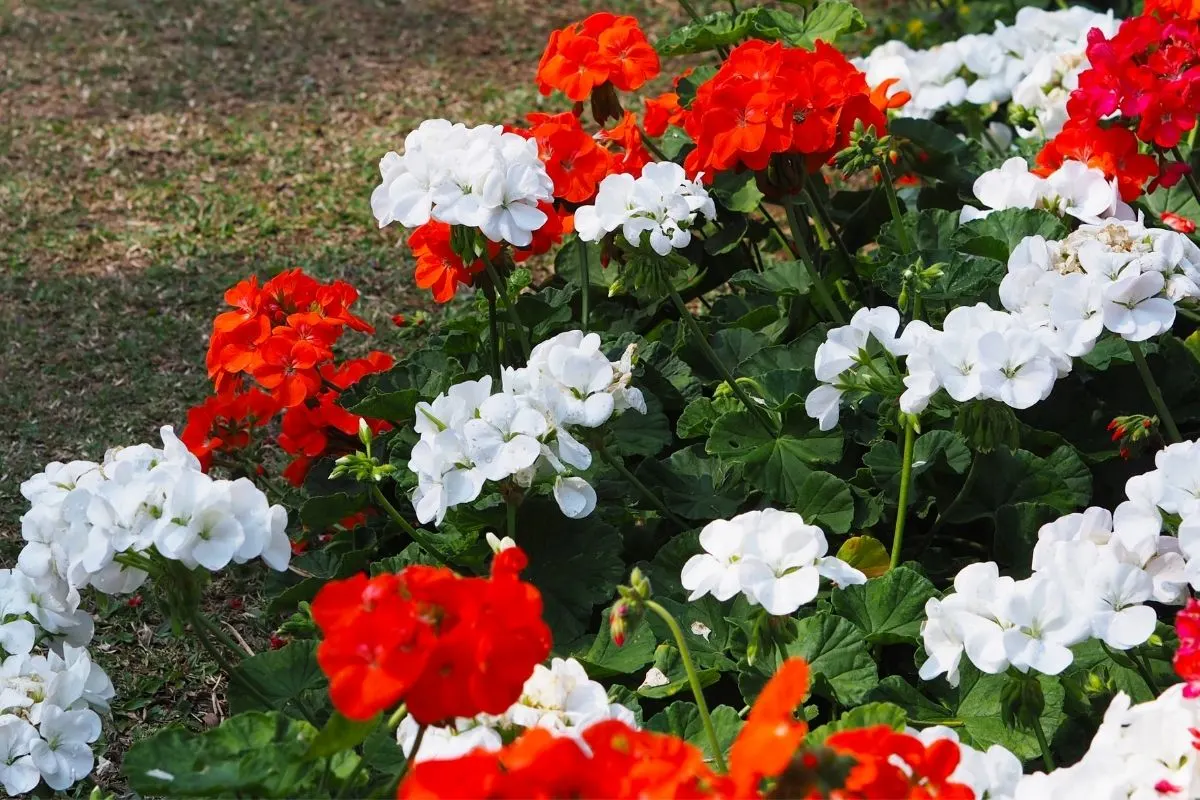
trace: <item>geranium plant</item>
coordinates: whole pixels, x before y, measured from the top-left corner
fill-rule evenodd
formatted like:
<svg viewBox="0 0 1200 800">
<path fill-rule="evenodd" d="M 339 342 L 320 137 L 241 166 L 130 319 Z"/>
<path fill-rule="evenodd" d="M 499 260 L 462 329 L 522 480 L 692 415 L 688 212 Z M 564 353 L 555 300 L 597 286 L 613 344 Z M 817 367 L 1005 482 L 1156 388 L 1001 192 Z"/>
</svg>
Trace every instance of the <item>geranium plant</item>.
<svg viewBox="0 0 1200 800">
<path fill-rule="evenodd" d="M 80 648 L 92 637 L 85 593 L 127 594 L 147 581 L 181 632 L 187 626 L 230 673 L 230 718 L 207 732 L 160 731 L 130 749 L 123 770 L 137 792 L 175 796 L 801 797 L 884 798 L 1200 797 L 1196 590 L 1200 582 L 1200 250 L 1192 236 L 1200 205 L 1192 157 L 1200 99 L 1200 8 L 1157 1 L 1127 20 L 1086 9 L 985 2 L 970 19 L 914 11 L 913 37 L 865 46 L 864 16 L 845 0 L 699 14 L 652 44 L 635 18 L 600 12 L 552 33 L 534 78 L 553 109 L 486 125 L 427 119 L 382 157 L 370 207 L 380 227 L 408 244 L 416 285 L 448 310 L 408 354 L 343 357 L 342 335 L 372 331 L 352 310 L 356 290 L 294 270 L 239 282 L 213 324 L 208 364 L 214 395 L 189 413 L 180 437 L 112 452 L 100 463 L 52 464 L 25 483 L 24 552 L 0 583 L 4 603 L 0 780 L 10 793 L 69 786 L 87 774 L 112 686 Z M 264 580 L 281 647 L 247 658 L 198 607 L 209 573 L 259 558 L 274 571 Z"/>
</svg>

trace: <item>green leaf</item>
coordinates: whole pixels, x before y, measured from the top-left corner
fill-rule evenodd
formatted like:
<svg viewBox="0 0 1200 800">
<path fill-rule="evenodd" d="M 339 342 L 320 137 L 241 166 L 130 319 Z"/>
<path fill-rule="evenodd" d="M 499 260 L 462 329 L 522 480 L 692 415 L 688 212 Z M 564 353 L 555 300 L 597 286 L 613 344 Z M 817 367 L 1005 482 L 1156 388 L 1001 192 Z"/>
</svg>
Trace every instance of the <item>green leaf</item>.
<svg viewBox="0 0 1200 800">
<path fill-rule="evenodd" d="M 927 600 L 938 595 L 938 591 L 930 581 L 911 569 L 901 566 L 864 584 L 848 586 L 832 593 L 831 599 L 834 612 L 851 621 L 865 634 L 867 642 L 872 645 L 906 643 L 915 644 L 919 642 L 921 625 L 925 619 L 924 607 Z"/>
<path fill-rule="evenodd" d="M 939 263 L 943 272 L 921 296 L 930 303 L 978 301 L 994 294 L 1006 272 L 1005 263 L 998 259 L 971 254 L 963 250 L 959 220 L 960 212 L 941 209 L 928 209 L 917 212 L 907 212 L 900 222 L 893 221 L 884 225 L 880 232 L 878 258 L 881 264 L 875 278 L 889 295 L 899 297 L 904 272 L 920 261 L 926 268 Z M 903 225 L 915 242 L 915 252 L 906 252 L 897 229 L 897 225 Z"/>
<path fill-rule="evenodd" d="M 681 692 L 690 692 L 691 688 L 684 664 L 678 650 L 671 645 L 661 644 L 656 650 L 654 666 L 667 676 L 668 683 L 658 686 L 641 685 L 636 691 L 639 696 L 651 699 L 660 699 L 673 696 Z M 719 681 L 720 673 L 716 668 L 696 669 L 697 678 L 702 688 Z"/>
<path fill-rule="evenodd" d="M 668 597 L 661 597 L 659 601 L 678 622 L 695 664 L 702 668 L 716 668 L 722 671 L 736 670 L 736 664 L 728 655 L 734 629 L 727 618 L 725 605 L 710 596 L 705 596 L 694 601 L 680 602 Z M 674 637 L 663 619 L 654 614 L 648 614 L 645 624 L 653 630 L 658 640 L 674 644 Z"/>
<path fill-rule="evenodd" d="M 711 761 L 715 758 L 697 707 L 693 702 L 677 701 L 653 716 L 645 724 L 644 729 L 678 737 L 701 749 L 704 753 L 706 760 Z M 720 705 L 710 710 L 710 716 L 718 743 L 722 750 L 722 756 L 728 752 L 741 727 L 742 722 L 736 710 L 728 706 Z"/>
<path fill-rule="evenodd" d="M 589 627 L 594 607 L 611 599 L 626 570 L 621 556 L 622 539 L 617 531 L 594 516 L 581 520 L 565 519 L 553 501 L 540 497 L 529 499 L 519 508 L 517 541 L 529 557 L 530 565 L 522 576 L 541 590 L 544 604 L 544 617 L 551 628 L 556 642 L 566 645 L 586 632 Z"/>
<path fill-rule="evenodd" d="M 741 172 L 728 171 L 717 173 L 708 191 L 728 210 L 745 214 L 756 210 L 764 195 L 758 188 L 755 173 L 748 170 Z"/>
<path fill-rule="evenodd" d="M 864 634 L 855 624 L 844 618 L 825 612 L 798 621 L 796 640 L 787 646 L 787 655 L 800 657 L 809 663 L 813 682 L 812 691 L 845 705 L 857 705 L 871 688 L 878 683 L 877 667 L 870 654 Z"/>
<path fill-rule="evenodd" d="M 218 727 L 197 733 L 177 728 L 168 728 L 134 744 L 125 755 L 123 767 L 131 788 L 140 794 L 178 797 L 229 796 L 283 797 L 312 796 L 322 773 L 304 760 L 317 731 L 309 724 L 273 712 L 240 714 L 227 719 Z M 344 775 L 358 760 L 351 752 L 335 757 L 335 774 Z"/>
<path fill-rule="evenodd" d="M 299 707 L 309 709 L 326 707 L 328 703 L 327 689 L 328 683 L 316 659 L 317 641 L 294 641 L 277 650 L 268 650 L 247 658 L 234 667 L 234 675 L 254 683 L 262 697 L 248 691 L 239 680 L 231 681 L 227 697 L 231 712 L 236 715 L 248 711 L 278 710 L 295 717 L 302 716 Z"/>
<path fill-rule="evenodd" d="M 672 511 L 687 519 L 708 520 L 732 516 L 745 501 L 745 487 L 741 480 L 741 469 L 735 464 L 725 464 L 714 458 L 706 458 L 700 444 L 674 452 L 661 462 L 646 460 L 640 464 L 637 473 L 662 499 Z"/>
<path fill-rule="evenodd" d="M 801 262 L 795 261 L 787 261 L 772 264 L 761 273 L 751 269 L 742 270 L 732 276 L 728 282 L 733 286 L 747 291 L 774 295 L 780 297 L 795 297 L 808 294 L 812 285 L 811 278 Z"/>
<path fill-rule="evenodd" d="M 954 716 L 964 723 L 960 733 L 963 743 L 982 751 L 995 744 L 1003 745 L 1023 761 L 1040 756 L 1040 748 L 1033 732 L 1014 729 L 1004 723 L 1001 716 L 1001 689 L 1010 678 L 1005 675 L 985 675 L 966 664 L 961 670 L 961 680 L 955 694 L 957 701 Z M 1046 676 L 1038 676 L 1045 700 L 1045 708 L 1040 718 L 1043 730 L 1048 740 L 1052 740 L 1056 731 L 1065 719 L 1063 708 L 1065 693 L 1058 679 Z"/>
<path fill-rule="evenodd" d="M 916 689 L 900 676 L 893 675 L 885 678 L 869 692 L 866 698 L 866 702 L 886 702 L 900 707 L 904 710 L 909 723 L 924 726 L 943 724 L 957 724 L 958 720 L 954 717 L 951 707 L 938 700 L 932 699 Z"/>
<path fill-rule="evenodd" d="M 740 402 L 734 396 L 716 398 L 700 397 L 690 401 L 676 423 L 676 433 L 680 439 L 707 438 L 714 423 L 723 413 L 740 409 Z"/>
<path fill-rule="evenodd" d="M 398 776 L 404 771 L 407 762 L 403 752 L 398 743 L 394 732 L 389 730 L 384 726 L 375 729 L 366 739 L 363 743 L 362 758 L 375 772 L 391 776 Z"/>
<path fill-rule="evenodd" d="M 819 431 L 814 421 L 798 415 L 785 415 L 782 432 L 777 436 L 770 436 L 750 412 L 743 410 L 724 414 L 714 425 L 706 446 L 706 452 L 722 459 L 742 464 L 746 479 L 769 496 L 772 500 L 794 506 L 801 501 L 800 489 L 815 465 L 835 463 L 841 458 L 844 433 L 839 429 L 823 432 Z"/>
<path fill-rule="evenodd" d="M 718 332 L 713 338 L 711 343 L 714 351 L 730 371 L 736 371 L 739 364 L 748 359 L 767 345 L 765 338 L 759 334 L 740 328 L 730 328 Z"/>
<path fill-rule="evenodd" d="M 611 451 L 617 454 L 628 456 L 654 456 L 673 441 L 670 423 L 663 410 L 662 404 L 654 394 L 644 393 L 648 413 L 643 414 L 631 409 L 618 415 L 608 423 L 607 427 L 612 435 Z"/>
<path fill-rule="evenodd" d="M 1011 451 L 1003 446 L 989 453 L 977 455 L 978 463 L 975 469 L 988 479 L 973 482 L 967 495 L 961 498 L 953 512 L 947 516 L 946 522 L 963 523 L 986 517 L 993 518 L 997 510 L 1004 505 L 1025 502 L 1039 503 L 1056 508 L 1062 513 L 1069 513 L 1086 504 L 1090 493 L 1090 476 L 1085 465 L 1069 446 L 1063 446 L 1044 459 L 1024 450 Z"/>
<path fill-rule="evenodd" d="M 864 535 L 848 538 L 839 549 L 836 557 L 862 572 L 869 578 L 873 578 L 886 572 L 890 565 L 890 557 L 884 545 L 878 540 L 871 536 Z"/>
<path fill-rule="evenodd" d="M 590 286 L 598 290 L 608 291 L 616 274 L 615 270 L 602 268 L 599 243 L 585 243 L 574 234 L 565 239 L 555 257 L 555 273 L 576 286 L 582 286 L 582 257 L 586 253 L 589 259 L 588 266 L 588 279 Z"/>
<path fill-rule="evenodd" d="M 841 534 L 849 531 L 854 518 L 854 498 L 849 486 L 845 481 L 831 474 L 819 471 L 809 473 L 800 486 L 798 494 L 801 501 L 792 506 L 792 510 L 801 515 L 807 523 L 820 526 L 834 533 Z"/>
<path fill-rule="evenodd" d="M 576 657 L 586 668 L 590 677 L 594 679 L 601 679 L 623 674 L 631 674 L 638 671 L 654 659 L 657 642 L 656 637 L 648 625 L 639 625 L 620 648 L 612 642 L 609 626 L 610 608 L 604 611 L 601 619 L 599 631 L 586 652 Z"/>
<path fill-rule="evenodd" d="M 339 712 L 335 711 L 313 740 L 304 757 L 310 760 L 327 757 L 353 748 L 362 743 L 380 724 L 381 712 L 365 722 L 348 719 Z"/>
<path fill-rule="evenodd" d="M 814 747 L 823 743 L 832 735 L 842 731 L 881 725 L 885 725 L 896 731 L 904 731 L 907 724 L 907 716 L 903 708 L 885 701 L 865 704 L 844 713 L 835 721 L 823 725 L 809 732 L 804 741 L 805 747 Z"/>
<path fill-rule="evenodd" d="M 865 30 L 866 24 L 863 14 L 852 4 L 843 0 L 825 0 L 810 10 L 803 22 L 800 33 L 788 37 L 787 42 L 792 45 L 811 49 L 818 40 L 832 44 L 843 35 Z"/>
<path fill-rule="evenodd" d="M 1049 241 L 1065 239 L 1069 232 L 1063 221 L 1047 210 L 1014 208 L 995 211 L 984 218 L 971 221 L 963 225 L 957 235 L 964 243 L 964 247 L 970 252 L 1006 262 L 1012 251 L 1020 241 L 1029 236 L 1041 236 Z M 992 239 L 1001 246 L 998 250 L 989 250 L 987 243 L 976 239 Z"/>
<path fill-rule="evenodd" d="M 698 20 L 678 28 L 667 36 L 658 40 L 655 47 L 662 56 L 671 56 L 704 52 L 735 44 L 745 35 L 746 25 L 739 19 L 735 19 L 729 12 L 719 11 L 707 15 Z"/>
<path fill-rule="evenodd" d="M 365 490 L 354 493 L 340 492 L 330 495 L 308 497 L 299 510 L 300 520 L 310 529 L 318 531 L 325 530 L 348 516 L 361 510 L 367 503 L 368 496 Z"/>
<path fill-rule="evenodd" d="M 724 221 L 722 227 L 716 232 L 704 240 L 704 251 L 708 254 L 714 256 L 724 254 L 732 251 L 742 242 L 749 230 L 749 224 L 745 215 L 736 215 Z"/>
<path fill-rule="evenodd" d="M 665 595 L 682 599 L 687 597 L 688 593 L 682 588 L 680 577 L 682 568 L 688 559 L 702 551 L 698 541 L 699 531 L 692 530 L 683 532 L 671 539 L 660 548 L 652 560 L 643 566 L 643 571 L 650 580 L 656 596 Z"/>
<path fill-rule="evenodd" d="M 933 430 L 919 436 L 914 444 L 912 474 L 914 479 L 933 468 L 940 462 L 944 463 L 955 472 L 961 474 L 971 465 L 971 454 L 963 437 L 955 432 L 944 430 Z M 872 476 L 878 486 L 890 497 L 898 497 L 902 467 L 901 451 L 896 443 L 890 440 L 884 440 L 876 444 L 863 458 L 863 463 L 870 468 Z"/>
</svg>

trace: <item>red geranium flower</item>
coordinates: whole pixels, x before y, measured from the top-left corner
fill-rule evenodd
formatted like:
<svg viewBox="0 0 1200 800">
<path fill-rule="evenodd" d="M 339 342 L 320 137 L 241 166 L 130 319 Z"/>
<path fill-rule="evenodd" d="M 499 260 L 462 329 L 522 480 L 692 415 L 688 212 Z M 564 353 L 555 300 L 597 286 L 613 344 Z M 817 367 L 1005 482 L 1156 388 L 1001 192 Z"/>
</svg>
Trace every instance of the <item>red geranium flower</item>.
<svg viewBox="0 0 1200 800">
<path fill-rule="evenodd" d="M 1131 131 L 1120 127 L 1103 127 L 1095 123 L 1071 121 L 1067 123 L 1059 134 L 1046 143 L 1036 159 L 1037 166 L 1033 172 L 1046 177 L 1061 167 L 1065 160 L 1077 160 L 1102 171 L 1110 179 L 1116 179 L 1122 199 L 1130 203 L 1141 194 L 1146 181 L 1157 174 L 1158 168 L 1154 157 L 1140 153 L 1137 139 Z"/>
<path fill-rule="evenodd" d="M 423 723 L 434 723 L 453 717 L 501 713 L 519 698 L 526 679 L 550 651 L 550 631 L 541 618 L 542 606 L 539 590 L 516 577 L 527 561 L 520 549 L 512 548 L 496 556 L 492 578 L 462 578 L 446 568 L 412 566 L 395 575 L 361 576 L 326 584 L 313 602 L 313 617 L 325 637 L 318 649 L 318 661 L 330 679 L 332 700 L 340 712 L 354 719 L 365 719 L 403 699 L 414 718 Z"/>
<path fill-rule="evenodd" d="M 603 12 L 592 15 L 583 21 L 552 32 L 537 71 L 538 91 L 547 96 L 556 88 L 573 101 L 581 102 L 587 99 L 595 88 L 608 82 L 621 91 L 634 91 L 660 72 L 658 54 L 646 39 L 635 18 Z"/>
</svg>

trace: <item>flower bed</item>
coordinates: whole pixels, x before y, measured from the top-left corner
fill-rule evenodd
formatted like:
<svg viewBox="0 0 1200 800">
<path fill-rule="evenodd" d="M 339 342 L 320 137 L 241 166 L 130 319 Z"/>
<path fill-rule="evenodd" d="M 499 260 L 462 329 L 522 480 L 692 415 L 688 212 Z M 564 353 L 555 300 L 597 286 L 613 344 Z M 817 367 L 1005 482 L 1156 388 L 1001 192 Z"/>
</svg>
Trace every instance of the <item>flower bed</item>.
<svg viewBox="0 0 1200 800">
<path fill-rule="evenodd" d="M 864 16 L 844 0 L 810 6 L 714 12 L 650 43 L 635 18 L 601 13 L 551 33 L 535 80 L 557 111 L 498 126 L 425 120 L 383 158 L 370 205 L 379 226 L 403 228 L 417 286 L 450 307 L 411 353 L 346 357 L 343 336 L 370 336 L 353 287 L 293 270 L 238 282 L 212 325 L 207 365 L 213 393 L 155 445 L 115 448 L 98 461 L 54 462 L 22 484 L 24 546 L 17 565 L 0 573 L 0 781 L 9 795 L 69 789 L 90 774 L 114 686 L 90 658 L 90 598 L 145 592 L 228 673 L 230 718 L 204 733 L 163 729 L 132 746 L 122 767 L 135 792 L 168 796 L 633 797 L 1199 797 L 1200 444 L 1200 249 L 1193 240 L 1200 199 L 1191 159 L 1200 104 L 1200 8 L 1156 1 L 1128 20 L 1079 8 L 1024 8 L 973 32 L 951 10 L 917 47 L 897 40 L 861 50 Z M 249 657 L 200 606 L 213 572 L 261 560 L 277 628 L 272 650 Z M 697 55 L 666 92 L 648 96 L 668 57 Z"/>
</svg>

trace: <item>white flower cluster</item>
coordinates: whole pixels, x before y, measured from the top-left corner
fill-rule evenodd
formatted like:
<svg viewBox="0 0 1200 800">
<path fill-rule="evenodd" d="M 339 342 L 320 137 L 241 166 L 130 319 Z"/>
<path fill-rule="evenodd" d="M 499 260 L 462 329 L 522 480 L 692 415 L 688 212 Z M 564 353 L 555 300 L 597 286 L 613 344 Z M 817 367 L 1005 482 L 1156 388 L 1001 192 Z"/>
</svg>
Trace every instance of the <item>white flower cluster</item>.
<svg viewBox="0 0 1200 800">
<path fill-rule="evenodd" d="M 1089 353 L 1105 329 L 1130 341 L 1143 341 L 1170 330 L 1176 317 L 1175 303 L 1182 299 L 1200 297 L 1200 249 L 1184 235 L 1170 230 L 1147 228 L 1140 222 L 1113 219 L 1082 226 L 1063 241 L 1048 241 L 1039 236 L 1025 238 L 1011 251 L 1007 274 L 1000 284 L 1000 298 L 1005 308 L 1028 321 L 1053 332 L 1068 355 L 1077 356 Z"/>
<path fill-rule="evenodd" d="M 1115 509 L 1112 524 L 1129 539 L 1139 544 L 1142 553 L 1149 552 L 1150 545 L 1166 559 L 1174 552 L 1180 553 L 1185 562 L 1182 574 L 1173 568 L 1168 574 L 1168 580 L 1190 583 L 1193 588 L 1200 589 L 1200 441 L 1186 441 L 1169 445 L 1155 455 L 1155 469 L 1129 479 L 1125 487 L 1127 499 Z M 1162 534 L 1165 514 L 1178 519 L 1177 538 Z M 1182 592 L 1178 598 L 1160 602 L 1184 602 Z"/>
<path fill-rule="evenodd" d="M 691 557 L 682 568 L 681 583 L 690 593 L 689 602 L 709 594 L 722 602 L 741 593 L 754 605 L 761 605 L 770 615 L 788 615 L 816 598 L 821 578 L 827 578 L 839 587 L 867 582 L 865 575 L 838 558 L 826 555 L 829 546 L 820 527 L 806 524 L 800 514 L 767 508 L 743 513 L 729 520 L 716 520 L 703 527 L 698 540 L 705 552 Z"/>
<path fill-rule="evenodd" d="M 1125 692 L 1118 693 L 1110 703 L 1102 723 L 1083 759 L 1069 767 L 1061 767 L 1048 773 L 1039 772 L 1023 777 L 1017 787 L 1014 800 L 1062 800 L 1066 798 L 1092 798 L 1099 800 L 1170 797 L 1182 798 L 1200 798 L 1200 752 L 1197 748 L 1196 732 L 1200 727 L 1200 699 L 1186 697 L 1183 684 L 1175 684 L 1154 700 L 1135 705 Z"/>
<path fill-rule="evenodd" d="M 404 155 L 389 151 L 380 161 L 381 182 L 371 196 L 372 210 L 381 228 L 395 221 L 410 229 L 434 220 L 479 229 L 491 242 L 505 241 L 522 248 L 532 242 L 532 232 L 541 228 L 549 218 L 537 205 L 552 200 L 553 185 L 538 154 L 537 142 L 488 124 L 470 128 L 441 119 L 426 120 L 406 137 Z"/>
<path fill-rule="evenodd" d="M 25 545 L 18 559 L 18 569 L 38 586 L 39 595 L 63 603 L 68 616 L 78 611 L 79 591 L 89 586 L 109 595 L 131 592 L 145 580 L 145 572 L 117 563 L 117 553 L 142 553 L 152 546 L 163 556 L 192 568 L 221 569 L 231 561 L 242 563 L 260 557 L 275 570 L 285 570 L 292 552 L 285 530 L 288 516 L 282 506 L 268 504 L 266 497 L 249 479 L 215 480 L 201 471 L 199 462 L 178 439 L 169 425 L 161 429 L 163 449 L 146 444 L 109 450 L 101 463 L 84 462 L 54 463 L 22 484 L 21 491 L 32 507 L 21 519 Z M 34 611 L 41 625 L 51 632 L 59 633 L 60 623 Z"/>
<path fill-rule="evenodd" d="M 631 408 L 643 414 L 647 411 L 642 393 L 631 385 L 635 344 L 628 347 L 619 361 L 611 363 L 600 349 L 600 336 L 571 330 L 534 346 L 527 367 L 504 370 L 501 392 L 493 394 L 492 377 L 459 383 L 430 403 L 418 403 L 415 428 L 422 438 L 413 448 L 408 467 L 419 479 L 412 501 L 420 522 L 440 525 L 449 508 L 477 499 L 485 482 L 512 478 L 519 486 L 530 487 L 540 467 L 547 466 L 557 475 L 553 494 L 566 517 L 584 518 L 594 510 L 597 494 L 583 478 L 568 475 L 571 469 L 584 470 L 591 466 L 592 452 L 569 432 L 569 427 L 598 428 L 615 414 Z"/>
<path fill-rule="evenodd" d="M 90 773 L 95 763 L 91 745 L 101 734 L 101 720 L 96 710 L 106 712 L 115 693 L 113 685 L 103 670 L 92 662 L 86 649 L 63 644 L 60 654 L 51 649 L 44 654 L 19 653 L 10 655 L 0 665 L 0 782 L 9 796 L 27 795 L 42 781 L 52 790 L 63 791 Z"/>
<path fill-rule="evenodd" d="M 920 413 L 941 388 L 958 403 L 979 398 L 998 400 L 1016 409 L 1028 408 L 1048 396 L 1056 380 L 1069 372 L 1072 364 L 1051 331 L 1027 323 L 1023 317 L 993 309 L 983 303 L 953 308 L 944 320 L 940 331 L 919 320 L 909 323 L 898 337 L 899 312 L 892 307 L 864 308 L 856 312 L 849 324 L 831 330 L 815 355 L 815 377 L 823 383 L 806 396 L 805 407 L 809 416 L 819 421 L 820 430 L 830 430 L 838 424 L 841 399 L 845 392 L 871 390 L 875 378 L 890 370 L 895 375 L 895 358 L 906 357 L 900 408 L 906 413 Z M 877 363 L 878 348 L 882 348 L 884 359 Z"/>
<path fill-rule="evenodd" d="M 965 104 L 983 105 L 1008 101 L 1020 90 L 1020 102 L 1034 112 L 1047 136 L 1053 136 L 1053 126 L 1065 120 L 1065 100 L 1079 73 L 1088 66 L 1085 53 L 1087 32 L 1095 27 L 1112 36 L 1118 24 L 1111 14 L 1103 15 L 1078 6 L 1051 12 L 1027 6 L 1019 10 L 1012 27 L 999 22 L 992 34 L 973 34 L 924 50 L 914 50 L 901 41 L 889 41 L 853 63 L 866 73 L 869 84 L 875 85 L 887 79 L 899 79 L 893 90 L 909 92 L 913 97 L 901 110 L 902 116 L 928 118 L 943 109 Z M 1031 87 L 1030 80 L 1044 81 Z"/>
<path fill-rule="evenodd" d="M 1033 576 L 1021 581 L 999 576 L 995 563 L 971 564 L 956 576 L 953 595 L 927 602 L 923 635 L 929 659 L 921 668 L 921 677 L 927 680 L 944 673 L 956 684 L 962 654 L 983 671 L 996 675 L 1011 665 L 1022 671 L 1033 669 L 1046 674 L 1058 674 L 1073 661 L 1069 647 L 1093 637 L 1113 649 L 1128 650 L 1147 641 L 1156 627 L 1156 612 L 1144 603 L 1181 604 L 1186 598 L 1185 562 L 1177 539 L 1159 534 L 1159 527 L 1147 525 L 1146 510 L 1123 504 L 1119 518 L 1097 506 L 1041 526 L 1032 558 Z M 1169 460 L 1185 463 L 1198 455 L 1176 451 Z M 1139 477 L 1132 480 L 1135 489 L 1146 484 Z M 1200 469 L 1192 465 L 1191 472 L 1200 476 Z"/>
<path fill-rule="evenodd" d="M 1013 753 L 1001 745 L 993 745 L 986 751 L 979 751 L 961 742 L 956 731 L 949 727 L 937 725 L 918 730 L 909 727 L 905 732 L 916 737 L 927 747 L 938 740 L 949 740 L 958 744 L 960 755 L 959 764 L 949 778 L 951 782 L 963 784 L 971 788 L 977 800 L 1012 800 L 1022 777 L 1022 763 Z"/>
<path fill-rule="evenodd" d="M 960 218 L 963 223 L 985 217 L 997 210 L 1019 208 L 1048 210 L 1060 216 L 1069 215 L 1086 222 L 1099 222 L 1102 218 L 1134 219 L 1133 210 L 1121 200 L 1116 180 L 1108 180 L 1102 171 L 1077 161 L 1068 160 L 1055 172 L 1044 178 L 1029 171 L 1027 162 L 1021 156 L 1008 159 L 1000 168 L 984 172 L 973 184 L 973 191 L 977 199 L 988 208 L 981 210 L 969 205 L 963 208 Z"/>
<path fill-rule="evenodd" d="M 689 180 L 682 166 L 671 162 L 646 164 L 639 178 L 626 174 L 612 174 L 602 179 L 594 205 L 581 206 L 575 213 L 575 228 L 581 240 L 595 242 L 620 228 L 626 242 L 638 247 L 644 234 L 649 233 L 649 245 L 659 256 L 666 256 L 674 250 L 686 247 L 691 240 L 691 229 L 699 215 L 711 221 L 716 217 L 715 205 L 697 175 L 697 180 Z"/>
<path fill-rule="evenodd" d="M 634 713 L 622 705 L 609 702 L 603 685 L 589 679 L 582 665 L 574 659 L 554 658 L 549 668 L 538 664 L 524 686 L 521 698 L 502 715 L 457 719 L 452 726 L 429 727 L 416 756 L 416 763 L 457 758 L 477 748 L 492 751 L 500 750 L 505 737 L 530 728 L 546 729 L 556 736 L 577 737 L 593 724 L 612 719 L 620 720 L 636 728 Z M 397 729 L 397 740 L 406 756 L 411 753 L 419 727 L 411 717 L 406 717 Z"/>
</svg>

